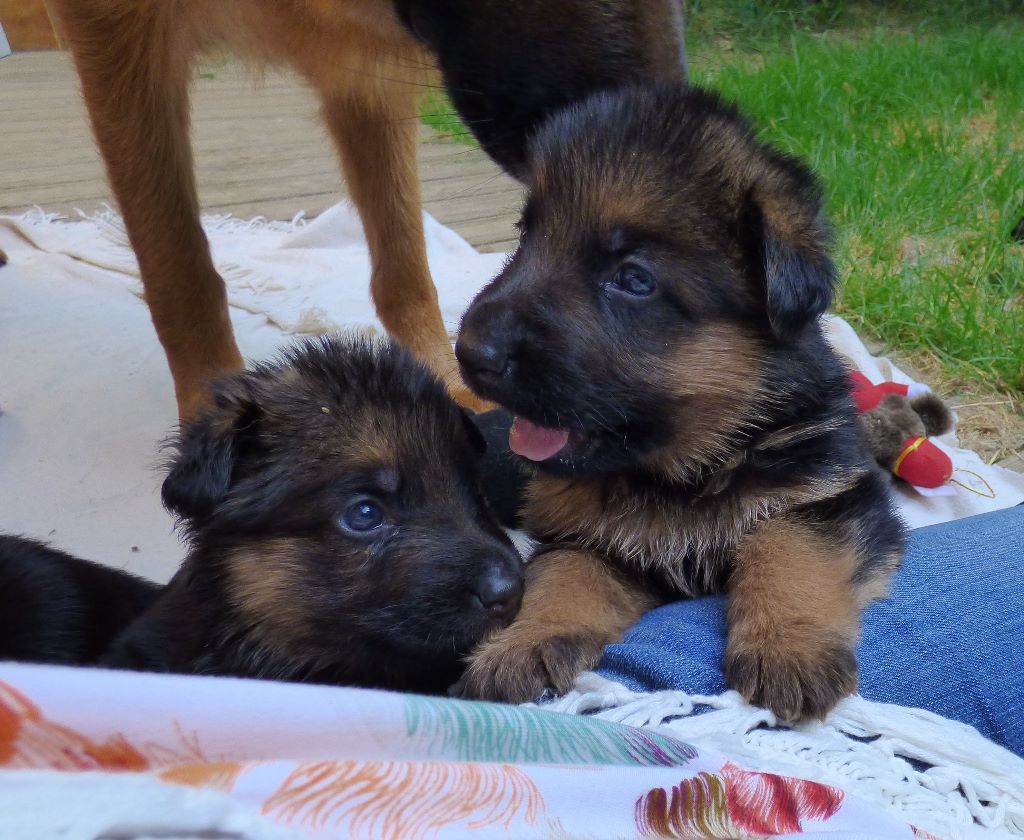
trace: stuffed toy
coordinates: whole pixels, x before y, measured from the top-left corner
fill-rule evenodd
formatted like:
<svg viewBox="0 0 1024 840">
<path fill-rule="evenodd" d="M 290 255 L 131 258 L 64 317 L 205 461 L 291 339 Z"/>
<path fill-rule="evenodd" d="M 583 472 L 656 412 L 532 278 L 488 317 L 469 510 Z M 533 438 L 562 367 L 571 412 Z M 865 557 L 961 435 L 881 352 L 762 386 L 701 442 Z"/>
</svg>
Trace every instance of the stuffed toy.
<svg viewBox="0 0 1024 840">
<path fill-rule="evenodd" d="M 952 477 L 953 465 L 949 457 L 927 438 L 947 433 L 953 426 L 952 413 L 946 405 L 924 385 L 906 385 L 888 381 L 875 386 L 862 373 L 854 371 L 851 375 L 853 382 L 853 396 L 861 417 L 869 450 L 882 467 L 916 487 L 929 489 L 941 487 Z"/>
</svg>

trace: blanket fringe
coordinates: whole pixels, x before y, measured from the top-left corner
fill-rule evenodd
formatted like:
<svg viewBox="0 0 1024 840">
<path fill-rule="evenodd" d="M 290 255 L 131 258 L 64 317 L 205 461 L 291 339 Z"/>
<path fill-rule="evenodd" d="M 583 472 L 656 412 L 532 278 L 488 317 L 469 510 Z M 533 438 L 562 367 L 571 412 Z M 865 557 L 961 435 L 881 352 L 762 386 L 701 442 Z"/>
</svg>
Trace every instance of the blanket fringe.
<svg viewBox="0 0 1024 840">
<path fill-rule="evenodd" d="M 914 825 L 948 838 L 1024 836 L 1024 760 L 981 736 L 975 729 L 923 710 L 873 702 L 857 696 L 843 700 L 824 722 L 813 722 L 790 728 L 780 725 L 771 712 L 749 705 L 734 691 L 708 697 L 676 691 L 636 693 L 622 685 L 589 672 L 581 676 L 570 694 L 542 704 L 543 709 L 564 713 L 585 714 L 628 725 L 651 728 L 734 755 L 741 755 L 754 769 L 792 774 L 834 785 L 891 810 Z"/>
</svg>

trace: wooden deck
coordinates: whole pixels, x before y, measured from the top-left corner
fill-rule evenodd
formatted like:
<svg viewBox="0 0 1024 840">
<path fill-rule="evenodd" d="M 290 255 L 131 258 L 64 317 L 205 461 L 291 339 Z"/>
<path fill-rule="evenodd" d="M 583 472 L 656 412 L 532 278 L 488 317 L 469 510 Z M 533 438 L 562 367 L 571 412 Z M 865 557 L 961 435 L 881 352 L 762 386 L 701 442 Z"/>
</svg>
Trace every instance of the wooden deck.
<svg viewBox="0 0 1024 840">
<path fill-rule="evenodd" d="M 301 211 L 311 218 L 345 195 L 341 173 L 330 141 L 317 118 L 317 104 L 312 93 L 292 76 L 272 74 L 257 82 L 235 64 L 208 68 L 196 78 L 193 100 L 193 138 L 200 195 L 204 211 L 289 220 Z M 113 201 L 89 128 L 69 55 L 57 51 L 21 52 L 0 61 L 0 214 L 19 213 L 34 206 L 71 215 L 78 209 L 90 213 Z M 481 251 L 503 251 L 515 246 L 513 225 L 521 200 L 521 189 L 478 150 L 436 138 L 431 130 L 423 127 L 419 158 L 425 208 L 443 223 L 453 228 Z"/>
</svg>

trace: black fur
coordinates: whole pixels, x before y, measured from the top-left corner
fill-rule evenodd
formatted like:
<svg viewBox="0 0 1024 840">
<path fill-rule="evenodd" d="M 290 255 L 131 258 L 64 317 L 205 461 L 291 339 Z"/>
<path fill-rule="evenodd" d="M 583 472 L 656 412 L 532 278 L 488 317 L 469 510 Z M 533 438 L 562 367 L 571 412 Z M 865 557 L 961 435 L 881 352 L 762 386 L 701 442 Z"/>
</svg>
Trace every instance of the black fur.
<svg viewBox="0 0 1024 840">
<path fill-rule="evenodd" d="M 218 674 L 442 692 L 458 675 L 462 658 L 485 633 L 510 621 L 518 607 L 522 580 L 522 562 L 479 494 L 481 436 L 437 380 L 394 343 L 328 338 L 304 342 L 279 360 L 217 383 L 214 404 L 174 438 L 163 493 L 166 505 L 177 515 L 190 548 L 182 566 L 155 603 L 132 622 L 99 658 L 100 665 L 133 669 Z M 367 531 L 355 531 L 351 523 L 365 502 L 379 510 L 382 524 Z"/>
<path fill-rule="evenodd" d="M 481 484 L 488 503 L 502 525 L 509 528 L 520 528 L 520 507 L 528 476 L 520 461 L 508 448 L 509 431 L 514 418 L 507 410 L 495 409 L 474 415 L 473 420 L 486 444 L 486 449 L 481 471 Z"/>
<path fill-rule="evenodd" d="M 558 0 L 516 0 L 396 0 L 395 6 L 405 25 L 436 54 L 447 90 L 464 123 L 470 128 L 488 154 L 508 171 L 520 177 L 525 173 L 526 142 L 543 118 L 564 105 L 596 91 L 653 78 L 681 78 L 685 73 L 681 0 Z"/>
<path fill-rule="evenodd" d="M 124 627 L 153 603 L 162 589 L 158 585 L 127 573 L 77 558 L 37 541 L 12 535 L 0 535 L 0 659 L 73 664 L 95 661 Z"/>
</svg>

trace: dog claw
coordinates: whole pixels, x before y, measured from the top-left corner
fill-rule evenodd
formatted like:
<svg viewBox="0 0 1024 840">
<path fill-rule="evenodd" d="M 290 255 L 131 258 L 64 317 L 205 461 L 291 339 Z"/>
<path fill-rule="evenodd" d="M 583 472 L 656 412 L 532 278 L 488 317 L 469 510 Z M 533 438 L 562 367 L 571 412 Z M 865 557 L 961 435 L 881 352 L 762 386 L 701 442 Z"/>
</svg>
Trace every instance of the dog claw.
<svg viewBox="0 0 1024 840">
<path fill-rule="evenodd" d="M 472 657 L 463 678 L 450 690 L 453 696 L 514 703 L 532 702 L 549 690 L 561 695 L 570 690 L 579 674 L 595 666 L 600 659 L 603 647 L 599 641 L 582 634 L 568 634 L 551 636 L 535 643 L 517 643 L 513 641 L 504 644 L 501 633 Z"/>
<path fill-rule="evenodd" d="M 763 646 L 750 650 L 727 653 L 724 665 L 727 682 L 749 702 L 772 711 L 780 721 L 791 723 L 809 719 L 823 719 L 842 698 L 857 690 L 857 667 L 854 652 L 846 646 L 835 645 L 821 648 L 813 659 L 802 661 L 788 654 L 784 648 Z"/>
</svg>

